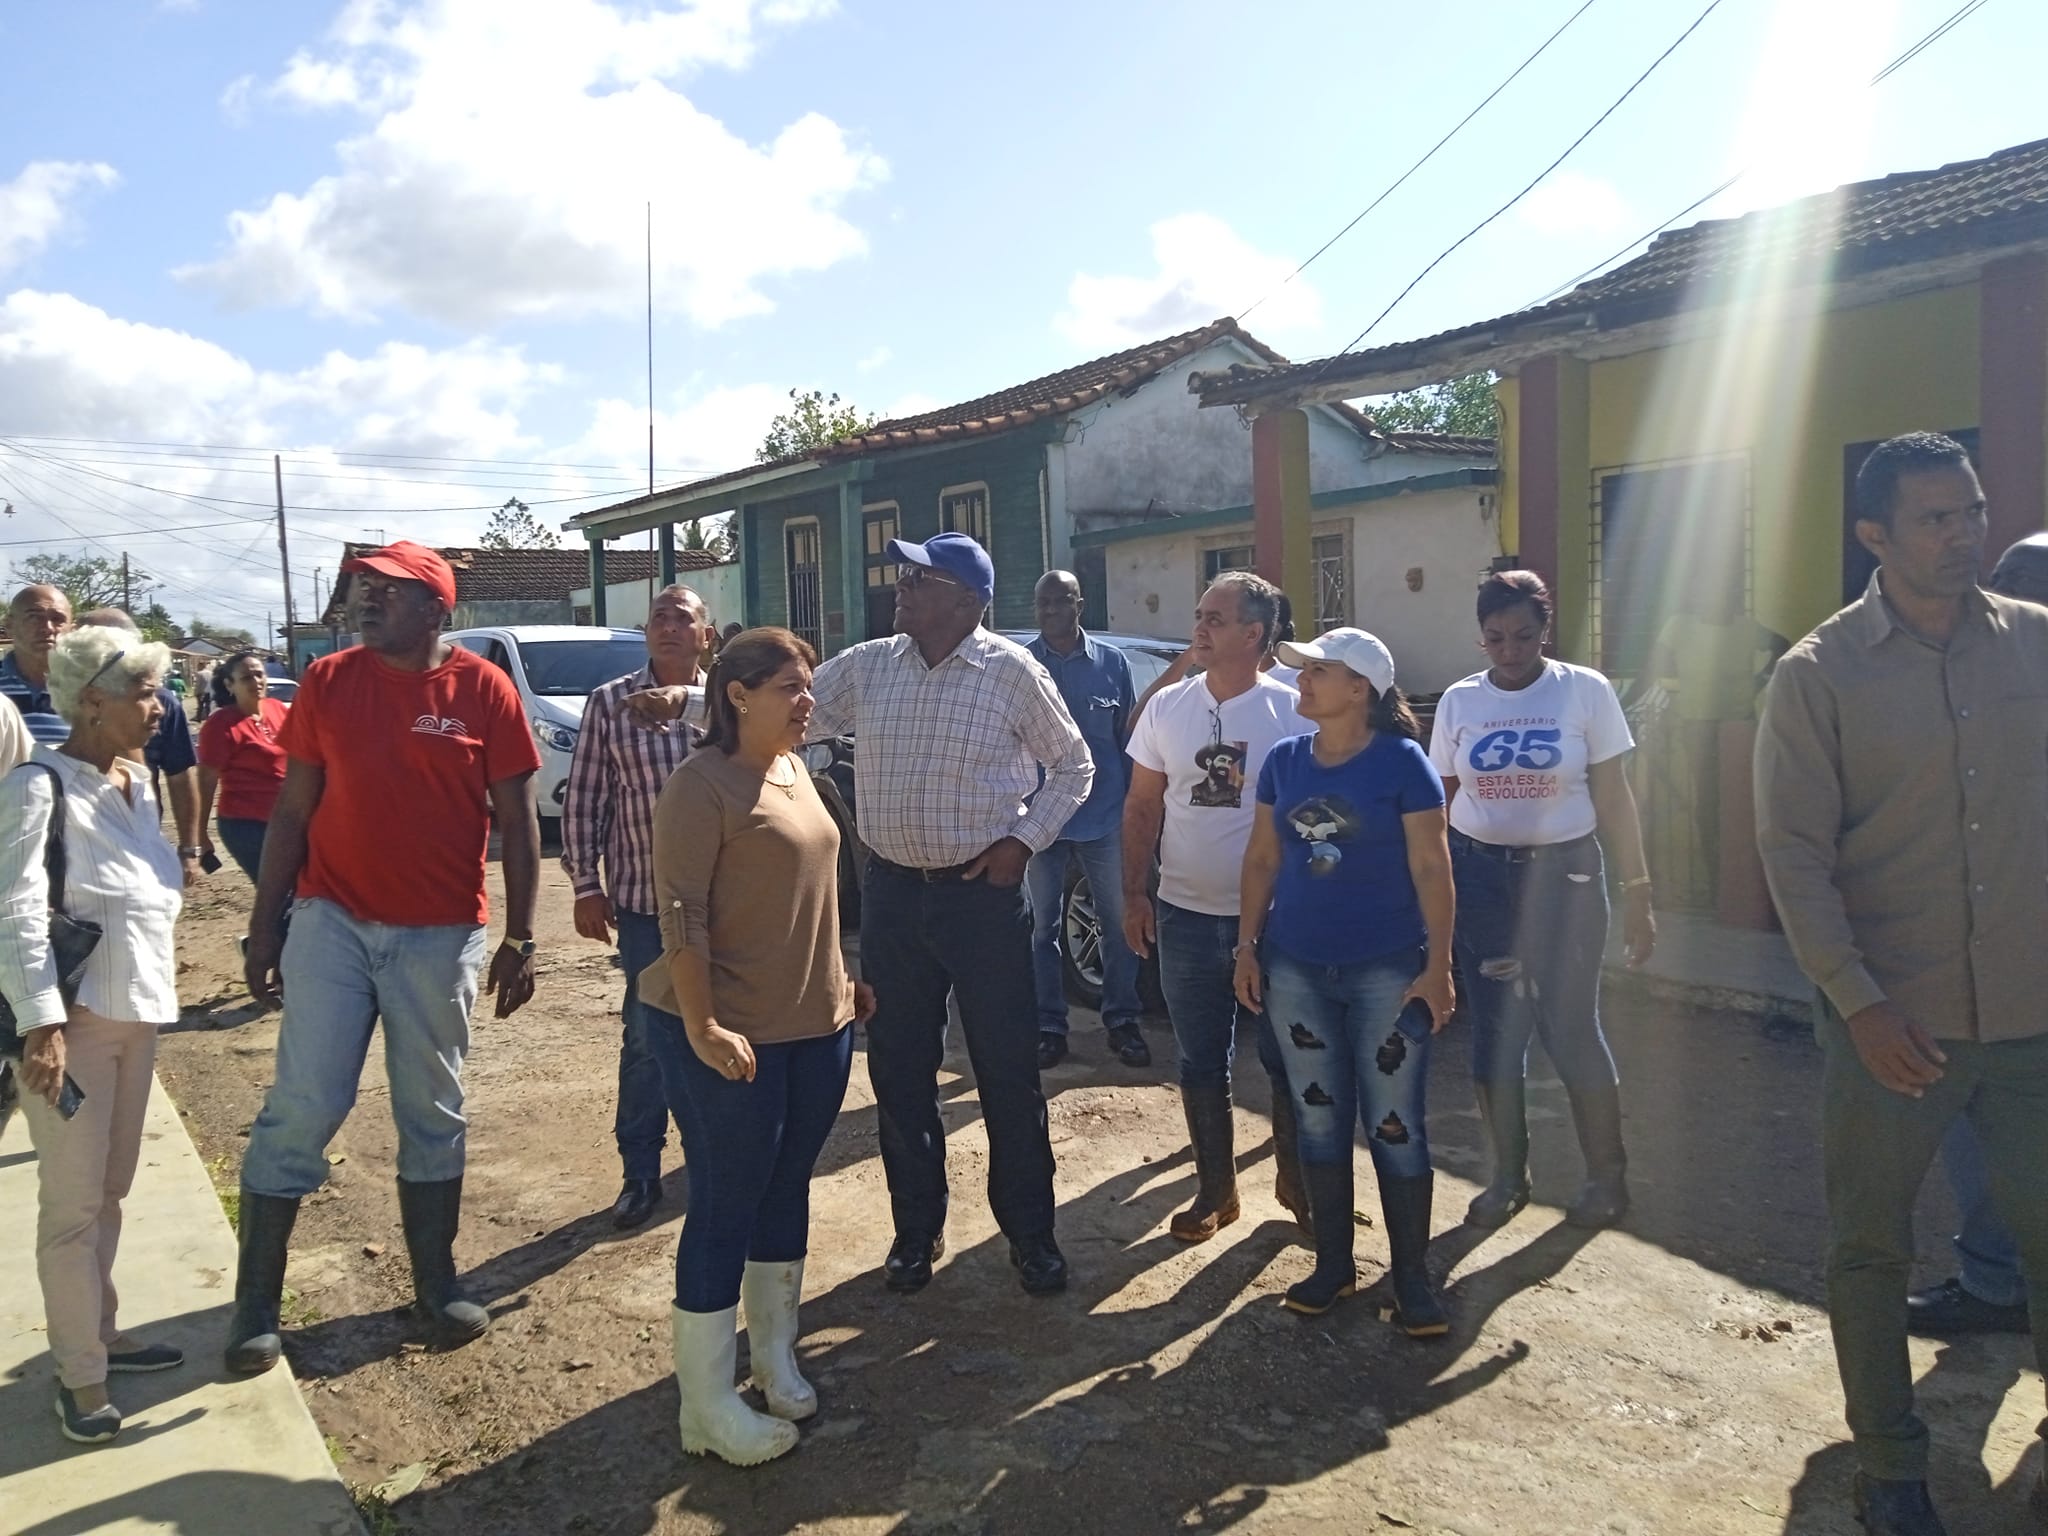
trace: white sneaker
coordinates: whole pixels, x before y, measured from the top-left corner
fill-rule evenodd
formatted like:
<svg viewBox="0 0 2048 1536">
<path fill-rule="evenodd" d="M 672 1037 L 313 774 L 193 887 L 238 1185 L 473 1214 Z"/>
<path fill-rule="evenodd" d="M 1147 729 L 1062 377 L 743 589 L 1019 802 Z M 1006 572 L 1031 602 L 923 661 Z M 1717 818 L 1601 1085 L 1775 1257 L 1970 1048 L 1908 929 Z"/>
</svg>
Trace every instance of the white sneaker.
<svg viewBox="0 0 2048 1536">
<path fill-rule="evenodd" d="M 780 1420 L 800 1421 L 815 1415 L 819 1404 L 816 1389 L 802 1376 L 795 1356 L 804 1260 L 781 1263 L 747 1262 L 743 1275 L 742 1294 L 749 1343 L 751 1382 L 761 1390 L 770 1413 Z"/>
<path fill-rule="evenodd" d="M 682 1448 L 692 1454 L 713 1454 L 737 1466 L 754 1466 L 794 1450 L 799 1438 L 794 1425 L 755 1411 L 738 1394 L 733 1383 L 737 1359 L 736 1306 L 701 1314 L 672 1308 L 672 1351 L 680 1398 L 679 1429 Z"/>
</svg>

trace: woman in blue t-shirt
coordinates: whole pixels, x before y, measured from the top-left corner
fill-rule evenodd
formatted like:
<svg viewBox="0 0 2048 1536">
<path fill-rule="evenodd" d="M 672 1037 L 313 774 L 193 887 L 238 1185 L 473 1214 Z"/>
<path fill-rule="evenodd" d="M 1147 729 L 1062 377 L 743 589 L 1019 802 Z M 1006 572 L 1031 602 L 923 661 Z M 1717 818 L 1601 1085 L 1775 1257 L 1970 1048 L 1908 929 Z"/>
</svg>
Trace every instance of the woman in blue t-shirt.
<svg viewBox="0 0 2048 1536">
<path fill-rule="evenodd" d="M 1433 1181 L 1424 1122 L 1429 1046 L 1455 1005 L 1450 956 L 1454 903 L 1441 781 L 1417 742 L 1418 726 L 1395 684 L 1393 660 L 1380 640 L 1361 630 L 1341 627 L 1308 644 L 1281 644 L 1283 663 L 1299 669 L 1299 712 L 1318 729 L 1274 746 L 1260 774 L 1256 795 L 1260 807 L 1243 862 L 1235 989 L 1247 1008 L 1268 1011 L 1287 1070 L 1315 1236 L 1316 1270 L 1286 1293 L 1286 1306 L 1314 1316 L 1353 1292 L 1353 1125 L 1363 1118 L 1380 1190 L 1390 1250 L 1394 1319 L 1412 1337 L 1443 1334 L 1449 1324 L 1426 1273 Z M 1427 1008 L 1423 1021 L 1403 1011 L 1412 999 Z"/>
</svg>

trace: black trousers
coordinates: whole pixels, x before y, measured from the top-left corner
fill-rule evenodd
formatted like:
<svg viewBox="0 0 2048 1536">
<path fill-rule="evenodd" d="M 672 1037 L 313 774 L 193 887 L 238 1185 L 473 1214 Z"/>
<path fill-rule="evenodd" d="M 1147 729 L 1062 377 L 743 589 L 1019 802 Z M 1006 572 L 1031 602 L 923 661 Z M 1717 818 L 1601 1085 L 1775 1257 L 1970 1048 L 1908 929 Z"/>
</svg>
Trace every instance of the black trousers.
<svg viewBox="0 0 2048 1536">
<path fill-rule="evenodd" d="M 869 1072 L 878 1107 L 881 1151 L 897 1234 L 935 1236 L 943 1227 L 948 1200 L 943 1129 L 936 1080 L 943 1059 L 949 989 L 956 995 L 990 1146 L 988 1198 L 1000 1228 L 1012 1239 L 1052 1232 L 1054 1166 L 1037 1063 L 1037 1026 L 1030 945 L 1031 919 L 1024 888 L 993 887 L 986 881 L 925 881 L 913 873 L 871 858 L 864 878 L 860 970 L 876 993 L 877 1012 L 867 1026 Z"/>
</svg>

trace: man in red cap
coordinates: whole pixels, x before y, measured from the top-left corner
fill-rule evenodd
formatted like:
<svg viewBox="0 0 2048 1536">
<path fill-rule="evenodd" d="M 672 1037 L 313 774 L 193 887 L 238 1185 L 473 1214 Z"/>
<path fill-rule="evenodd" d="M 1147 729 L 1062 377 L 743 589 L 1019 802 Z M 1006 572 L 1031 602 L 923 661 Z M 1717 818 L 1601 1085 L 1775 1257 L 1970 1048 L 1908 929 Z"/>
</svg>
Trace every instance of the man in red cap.
<svg viewBox="0 0 2048 1536">
<path fill-rule="evenodd" d="M 284 1003 L 273 1085 L 251 1133 L 241 1172 L 240 1252 L 227 1360 L 232 1370 L 266 1370 L 280 1355 L 279 1310 L 288 1243 L 300 1200 L 327 1179 L 325 1149 L 351 1109 L 373 1028 L 381 1017 L 398 1156 L 398 1197 L 420 1310 L 444 1344 L 479 1337 L 490 1318 L 457 1288 L 452 1250 L 459 1217 L 466 1134 L 461 1073 L 486 945 L 485 855 L 493 819 L 501 835 L 507 910 L 503 942 L 490 957 L 486 986 L 502 1019 L 530 999 L 539 842 L 533 781 L 540 759 L 518 695 L 503 672 L 441 637 L 457 593 L 452 569 L 433 549 L 403 541 L 343 561 L 360 646 L 312 662 L 280 738 L 288 759 L 286 781 L 269 825 L 246 950 L 246 981 L 259 1003 Z M 279 938 L 287 901 L 293 902 L 288 941 Z"/>
</svg>

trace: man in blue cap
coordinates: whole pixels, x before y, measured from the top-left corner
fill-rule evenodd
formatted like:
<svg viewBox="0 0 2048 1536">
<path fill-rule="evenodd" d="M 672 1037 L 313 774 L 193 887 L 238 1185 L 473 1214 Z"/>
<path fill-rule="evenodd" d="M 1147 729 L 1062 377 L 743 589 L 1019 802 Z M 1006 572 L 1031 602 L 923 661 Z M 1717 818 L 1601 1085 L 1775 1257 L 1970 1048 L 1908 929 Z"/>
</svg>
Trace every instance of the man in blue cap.
<svg viewBox="0 0 2048 1536">
<path fill-rule="evenodd" d="M 962 533 L 942 533 L 922 544 L 896 540 L 895 637 L 855 645 L 824 663 L 813 677 L 812 739 L 855 734 L 859 832 L 871 855 L 863 884 L 861 968 L 879 1003 L 868 1029 L 868 1062 L 896 1231 L 884 1275 L 893 1291 L 922 1290 L 943 1252 L 948 1192 L 936 1076 L 943 1056 L 948 992 L 956 996 L 990 1146 L 989 1199 L 1027 1293 L 1064 1290 L 1067 1266 L 1054 1239 L 1053 1161 L 1039 1076 L 1030 912 L 1022 884 L 1029 857 L 1050 846 L 1089 792 L 1094 770 L 1086 744 L 1046 671 L 1024 648 L 982 629 L 981 616 L 994 595 L 994 568 L 982 546 Z"/>
</svg>

